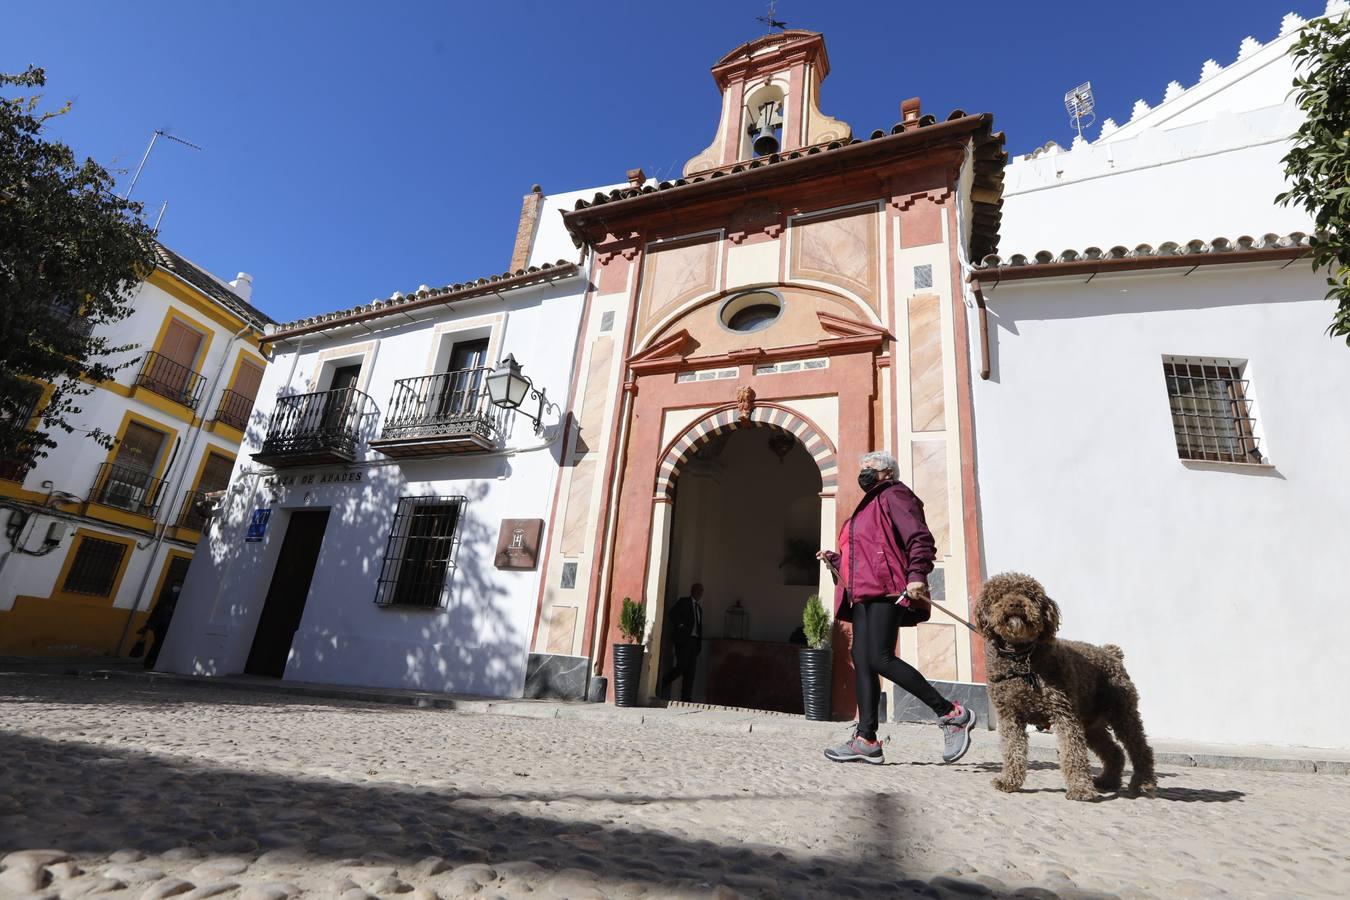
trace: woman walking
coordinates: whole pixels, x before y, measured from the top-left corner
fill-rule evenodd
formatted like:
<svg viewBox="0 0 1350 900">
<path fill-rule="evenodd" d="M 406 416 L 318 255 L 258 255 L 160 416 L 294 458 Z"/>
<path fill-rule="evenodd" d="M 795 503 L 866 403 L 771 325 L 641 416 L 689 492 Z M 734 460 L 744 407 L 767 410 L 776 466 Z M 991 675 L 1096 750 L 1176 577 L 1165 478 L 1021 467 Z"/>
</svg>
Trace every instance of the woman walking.
<svg viewBox="0 0 1350 900">
<path fill-rule="evenodd" d="M 863 761 L 877 765 L 885 761 L 877 736 L 880 690 L 878 676 L 884 676 L 932 708 L 943 731 L 943 763 L 954 763 L 968 751 L 975 713 L 943 697 L 918 670 L 894 655 L 899 628 L 917 625 L 931 617 L 927 580 L 936 556 L 935 541 L 925 521 L 922 502 L 907 486 L 895 479 L 896 461 L 888 452 L 876 451 L 862 456 L 858 482 L 865 495 L 839 534 L 839 551 L 821 551 L 817 556 L 827 561 L 836 572 L 836 619 L 853 623 L 852 659 L 854 663 L 859 720 L 854 736 L 844 744 L 825 750 L 826 758 L 838 762 Z"/>
</svg>

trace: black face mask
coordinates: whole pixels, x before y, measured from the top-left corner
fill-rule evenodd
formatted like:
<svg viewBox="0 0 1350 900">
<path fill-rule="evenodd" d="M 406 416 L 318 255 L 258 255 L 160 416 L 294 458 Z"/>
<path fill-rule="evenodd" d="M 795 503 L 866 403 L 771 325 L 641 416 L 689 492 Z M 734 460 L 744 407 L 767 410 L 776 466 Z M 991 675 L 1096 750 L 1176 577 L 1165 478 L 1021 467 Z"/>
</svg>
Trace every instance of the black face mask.
<svg viewBox="0 0 1350 900">
<path fill-rule="evenodd" d="M 865 492 L 870 490 L 881 481 L 879 470 L 872 468 L 863 468 L 858 475 L 858 484 Z"/>
</svg>

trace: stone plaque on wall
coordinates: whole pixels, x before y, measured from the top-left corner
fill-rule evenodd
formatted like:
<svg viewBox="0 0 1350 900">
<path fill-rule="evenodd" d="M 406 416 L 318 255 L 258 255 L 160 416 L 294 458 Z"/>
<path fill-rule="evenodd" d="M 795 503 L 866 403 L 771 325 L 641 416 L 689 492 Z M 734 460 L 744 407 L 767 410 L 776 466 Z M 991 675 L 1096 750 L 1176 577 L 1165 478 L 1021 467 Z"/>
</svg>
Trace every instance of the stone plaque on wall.
<svg viewBox="0 0 1350 900">
<path fill-rule="evenodd" d="M 543 519 L 503 519 L 500 529 L 495 556 L 495 565 L 497 569 L 512 570 L 532 570 L 536 568 L 543 525 Z"/>
</svg>

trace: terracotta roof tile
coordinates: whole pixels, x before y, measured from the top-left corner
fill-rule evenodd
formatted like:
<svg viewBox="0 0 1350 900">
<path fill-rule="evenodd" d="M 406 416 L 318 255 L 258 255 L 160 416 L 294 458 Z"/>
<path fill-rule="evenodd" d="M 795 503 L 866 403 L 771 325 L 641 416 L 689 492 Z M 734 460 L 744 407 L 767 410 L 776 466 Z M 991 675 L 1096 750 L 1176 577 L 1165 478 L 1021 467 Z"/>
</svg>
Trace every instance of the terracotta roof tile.
<svg viewBox="0 0 1350 900">
<path fill-rule="evenodd" d="M 562 259 L 554 263 L 546 263 L 434 288 L 424 285 L 407 293 L 396 291 L 387 298 L 376 298 L 367 304 L 302 318 L 281 324 L 265 340 L 274 341 L 288 337 L 395 314 L 414 308 L 444 304 L 488 293 L 495 289 L 512 289 L 555 280 L 573 275 L 578 271 L 577 264 Z"/>
<path fill-rule="evenodd" d="M 865 140 L 856 138 L 833 141 L 699 171 L 686 177 L 637 187 L 617 188 L 606 193 L 598 191 L 590 200 L 578 199 L 572 211 L 564 216 L 573 217 L 580 211 L 723 178 L 739 176 L 761 169 L 788 165 L 807 158 L 861 144 L 919 132 L 939 124 L 935 116 L 925 114 L 914 124 L 897 123 L 888 131 L 876 130 Z M 1002 170 L 1007 161 L 1003 132 L 992 132 L 992 117 L 986 114 L 972 116 L 959 109 L 950 113 L 941 125 L 970 119 L 976 145 L 981 151 L 976 163 L 977 184 L 996 195 L 1002 191 Z M 996 202 L 987 200 L 975 202 L 976 220 L 973 235 L 975 256 L 981 256 L 997 248 L 1001 199 Z M 569 228 L 578 246 L 583 242 L 569 220 Z"/>
<path fill-rule="evenodd" d="M 157 241 L 154 246 L 156 257 L 156 264 L 189 284 L 259 330 L 274 322 L 270 317 L 246 301 L 208 272 Z"/>
</svg>

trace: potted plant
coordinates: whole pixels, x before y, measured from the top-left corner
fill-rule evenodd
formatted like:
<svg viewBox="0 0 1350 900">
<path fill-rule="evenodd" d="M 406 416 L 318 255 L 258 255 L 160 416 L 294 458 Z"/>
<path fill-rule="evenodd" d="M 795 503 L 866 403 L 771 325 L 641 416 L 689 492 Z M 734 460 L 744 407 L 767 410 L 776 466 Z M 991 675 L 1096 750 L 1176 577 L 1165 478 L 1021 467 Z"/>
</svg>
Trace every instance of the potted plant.
<svg viewBox="0 0 1350 900">
<path fill-rule="evenodd" d="M 639 685 L 643 667 L 644 647 L 643 643 L 646 621 L 644 605 L 636 602 L 625 596 L 619 619 L 619 629 L 626 642 L 613 645 L 614 671 L 614 693 L 616 706 L 626 707 L 638 705 Z"/>
<path fill-rule="evenodd" d="M 813 721 L 825 721 L 830 719 L 831 695 L 831 651 L 828 645 L 831 627 L 828 615 L 818 594 L 809 596 L 804 607 L 802 620 L 803 630 L 808 646 L 799 651 L 799 655 L 804 710 L 806 718 Z"/>
</svg>

